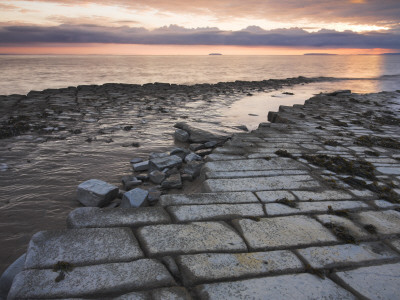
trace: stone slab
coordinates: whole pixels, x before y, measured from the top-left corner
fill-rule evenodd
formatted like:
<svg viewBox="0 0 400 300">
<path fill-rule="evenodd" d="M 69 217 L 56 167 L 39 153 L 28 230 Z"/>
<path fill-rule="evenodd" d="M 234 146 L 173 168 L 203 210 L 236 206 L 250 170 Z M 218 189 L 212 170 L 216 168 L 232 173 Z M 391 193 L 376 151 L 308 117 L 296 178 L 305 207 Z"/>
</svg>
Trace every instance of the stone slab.
<svg viewBox="0 0 400 300">
<path fill-rule="evenodd" d="M 222 192 L 245 191 L 253 191 L 276 190 L 281 190 L 288 189 L 286 190 L 305 188 L 316 188 L 320 187 L 320 183 L 310 176 L 308 175 L 289 175 L 287 176 L 264 177 L 248 178 L 222 179 L 208 179 L 203 184 L 203 190 L 206 192 Z"/>
<path fill-rule="evenodd" d="M 329 268 L 359 264 L 367 262 L 380 261 L 382 262 L 399 257 L 397 254 L 382 243 L 362 243 L 358 245 L 351 244 L 317 247 L 312 247 L 298 250 L 299 254 L 315 269 L 324 268 Z"/>
<path fill-rule="evenodd" d="M 245 203 L 259 203 L 258 199 L 253 193 L 247 192 L 228 192 L 224 193 L 210 193 L 188 194 L 170 194 L 161 196 L 158 205 L 164 206 L 173 205 L 180 205 L 203 204 L 226 204 L 230 203 L 234 204 Z"/>
<path fill-rule="evenodd" d="M 346 299 L 356 299 L 356 297 L 336 284 L 332 281 L 328 279 L 323 280 L 314 275 L 302 273 L 303 274 L 284 275 L 272 277 L 268 277 L 253 279 L 232 282 L 228 282 L 200 285 L 196 290 L 201 299 L 245 299 L 294 300 L 325 299 L 337 300 Z"/>
<path fill-rule="evenodd" d="M 328 210 L 328 206 L 332 207 L 333 210 L 342 210 L 340 209 L 350 210 L 365 209 L 370 207 L 366 203 L 359 201 L 324 201 L 320 202 L 297 202 L 297 207 L 293 208 L 283 204 L 276 203 L 272 203 L 264 204 L 268 215 L 274 216 L 281 215 L 301 214 L 327 212 Z"/>
<path fill-rule="evenodd" d="M 396 247 L 396 250 L 400 252 L 400 239 L 396 239 L 398 240 L 394 240 L 390 241 L 390 243 L 395 249 Z"/>
<path fill-rule="evenodd" d="M 281 248 L 306 246 L 307 245 L 326 243 L 338 241 L 335 237 L 328 229 L 312 218 L 305 216 L 287 216 L 289 217 L 262 218 L 258 221 L 247 219 L 233 221 L 235 225 L 242 234 L 252 250 L 267 250 Z"/>
<path fill-rule="evenodd" d="M 378 233 L 385 234 L 400 234 L 400 212 L 392 210 L 386 211 L 370 211 L 358 213 L 355 217 L 358 221 L 364 225 L 373 224 L 376 228 Z"/>
<path fill-rule="evenodd" d="M 211 153 L 213 154 L 208 155 L 205 160 L 206 162 L 213 161 L 230 160 L 238 160 L 245 159 L 245 157 L 238 155 L 231 155 L 217 154 Z"/>
<path fill-rule="evenodd" d="M 256 194 L 260 200 L 261 202 L 266 203 L 271 202 L 275 202 L 276 200 L 285 198 L 289 200 L 294 200 L 296 199 L 292 193 L 288 191 L 281 191 L 277 190 L 279 191 L 266 191 L 256 192 Z"/>
<path fill-rule="evenodd" d="M 258 216 L 265 216 L 262 205 L 260 204 L 213 204 L 209 205 L 197 205 L 175 206 L 171 206 L 167 209 L 177 222 L 201 221 L 212 220 L 217 220 L 232 219 L 241 217 Z"/>
<path fill-rule="evenodd" d="M 237 253 L 232 254 L 224 253 L 220 254 L 214 253 L 178 256 L 177 262 L 183 274 L 183 280 L 188 285 L 192 285 L 207 282 L 243 278 L 247 276 L 256 276 L 286 272 L 296 272 L 302 270 L 303 266 L 300 260 L 290 251 L 273 251 L 269 252 Z"/>
<path fill-rule="evenodd" d="M 276 169 L 278 170 L 299 169 L 303 169 L 306 167 L 304 165 L 294 160 L 289 158 L 284 158 L 276 157 L 269 160 L 261 159 L 232 160 L 230 161 L 221 161 L 207 162 L 204 167 L 206 172 L 229 171 L 244 171 L 267 170 L 272 170 Z"/>
<path fill-rule="evenodd" d="M 150 160 L 149 164 L 149 168 L 154 170 L 158 170 L 161 171 L 166 168 L 171 168 L 176 166 L 180 166 L 182 163 L 182 158 L 176 155 L 171 155 L 171 156 L 156 158 Z"/>
<path fill-rule="evenodd" d="M 151 291 L 152 300 L 191 300 L 192 298 L 189 293 L 185 288 L 181 287 L 170 287 L 172 288 L 167 288 L 159 289 Z"/>
<path fill-rule="evenodd" d="M 58 282 L 54 282 L 59 274 L 49 269 L 43 270 L 26 270 L 18 274 L 13 283 L 8 299 L 12 299 L 37 298 L 41 299 L 48 298 L 55 298 L 98 297 L 107 294 L 115 293 L 118 294 L 139 289 L 144 289 L 176 285 L 168 270 L 159 262 L 151 259 L 143 259 L 132 262 L 105 264 L 81 267 L 77 267 L 65 274 L 65 278 Z"/>
<path fill-rule="evenodd" d="M 224 178 L 232 178 L 253 177 L 263 177 L 267 176 L 288 175 L 298 175 L 307 174 L 307 170 L 298 170 L 292 169 L 294 170 L 274 170 L 252 171 L 237 171 L 223 172 L 225 171 L 217 172 L 206 172 L 205 176 L 206 176 L 207 179 Z"/>
<path fill-rule="evenodd" d="M 386 300 L 399 299 L 400 273 L 400 263 L 395 264 L 387 264 L 378 266 L 364 267 L 352 270 L 336 273 L 336 276 L 352 288 L 365 297 L 369 299 L 375 299 Z"/>
<path fill-rule="evenodd" d="M 131 293 L 125 294 L 117 297 L 113 297 L 112 300 L 151 300 L 151 296 L 149 293 L 141 292 L 133 292 Z M 76 299 L 75 297 L 74 299 Z"/>
<path fill-rule="evenodd" d="M 140 240 L 146 251 L 150 256 L 176 254 L 185 254 L 207 252 L 223 252 L 232 252 L 247 251 L 246 245 L 239 235 L 223 222 L 193 222 L 195 223 L 183 224 L 157 225 L 147 226 L 139 229 L 138 234 Z"/>
<path fill-rule="evenodd" d="M 167 212 L 161 207 L 122 208 L 106 208 L 104 209 L 88 207 L 82 207 L 74 210 L 68 215 L 67 222 L 67 226 L 70 228 L 91 228 L 114 227 L 137 227 L 145 225 L 163 224 L 170 223 L 170 218 Z"/>
<path fill-rule="evenodd" d="M 295 196 L 297 196 L 300 201 L 310 201 L 310 199 L 317 201 L 334 200 L 349 200 L 353 198 L 353 196 L 343 191 L 339 190 L 326 190 L 321 192 L 307 191 L 291 191 L 293 192 Z"/>
<path fill-rule="evenodd" d="M 329 214 L 325 214 L 327 215 L 320 215 L 316 216 L 317 220 L 319 221 L 323 224 L 329 224 L 331 223 L 338 226 L 342 226 L 348 230 L 351 235 L 357 239 L 361 239 L 371 237 L 369 233 L 353 222 L 347 218 Z"/>
<path fill-rule="evenodd" d="M 82 265 L 108 263 L 133 260 L 144 256 L 131 230 L 126 228 L 91 228 L 89 229 L 72 229 L 66 230 L 44 231 L 36 233 L 32 238 L 29 244 L 25 264 L 25 268 L 51 268 L 59 261 L 64 261 L 76 265 Z"/>
</svg>

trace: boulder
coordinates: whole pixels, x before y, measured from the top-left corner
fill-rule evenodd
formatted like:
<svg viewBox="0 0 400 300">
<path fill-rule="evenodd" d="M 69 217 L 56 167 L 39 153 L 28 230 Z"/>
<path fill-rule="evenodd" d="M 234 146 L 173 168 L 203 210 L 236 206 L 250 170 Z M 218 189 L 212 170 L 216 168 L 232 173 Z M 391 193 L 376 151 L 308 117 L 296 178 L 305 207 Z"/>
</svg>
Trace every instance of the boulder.
<svg viewBox="0 0 400 300">
<path fill-rule="evenodd" d="M 207 148 L 211 148 L 215 147 L 218 143 L 217 141 L 211 141 L 204 143 L 204 147 Z"/>
<path fill-rule="evenodd" d="M 203 165 L 204 163 L 200 161 L 191 161 L 186 165 L 183 172 L 191 176 L 193 179 L 199 176 Z"/>
<path fill-rule="evenodd" d="M 190 144 L 189 149 L 193 151 L 195 151 L 200 150 L 205 148 L 205 145 L 204 144 L 194 143 L 195 144 Z"/>
<path fill-rule="evenodd" d="M 149 158 L 150 160 L 153 159 L 167 157 L 169 156 L 169 154 L 164 152 L 160 153 L 158 153 L 154 152 L 150 154 Z"/>
<path fill-rule="evenodd" d="M 187 142 L 189 139 L 189 133 L 187 131 L 180 129 L 176 129 L 174 135 L 175 139 L 181 142 Z"/>
<path fill-rule="evenodd" d="M 149 161 L 145 161 L 137 163 L 136 163 L 132 166 L 135 172 L 136 171 L 145 171 L 149 169 Z"/>
<path fill-rule="evenodd" d="M 141 206 L 147 198 L 148 194 L 148 191 L 138 188 L 136 188 L 132 190 L 127 192 L 123 195 L 120 207 L 125 208 L 134 207 L 136 208 Z"/>
<path fill-rule="evenodd" d="M 143 159 L 141 158 L 135 158 L 131 159 L 130 163 L 133 165 L 139 163 L 143 161 Z"/>
<path fill-rule="evenodd" d="M 213 131 L 204 129 L 197 127 L 195 127 L 184 122 L 179 122 L 174 125 L 175 128 L 181 129 L 189 133 L 189 141 L 195 143 L 204 143 L 210 141 L 224 141 L 228 139 L 230 135 L 228 133 L 220 131 Z"/>
<path fill-rule="evenodd" d="M 190 153 L 191 152 L 187 149 L 181 148 L 174 148 L 170 153 L 170 155 L 174 155 L 178 156 L 183 159 L 184 159 L 186 155 Z"/>
<path fill-rule="evenodd" d="M 79 202 L 86 206 L 95 207 L 101 207 L 109 204 L 112 200 L 118 196 L 119 188 L 106 182 L 99 180 L 95 179 L 91 179 L 80 184 L 77 189 L 77 198 Z"/>
<path fill-rule="evenodd" d="M 201 161 L 202 159 L 202 157 L 194 153 L 192 153 L 188 154 L 185 158 L 185 162 L 189 163 L 187 162 L 197 161 Z"/>
<path fill-rule="evenodd" d="M 179 173 L 175 173 L 177 174 L 173 174 L 163 181 L 161 185 L 163 189 L 164 188 L 166 189 L 181 188 L 182 186 L 182 182 L 181 177 Z"/>
<path fill-rule="evenodd" d="M 129 175 L 127 175 L 122 177 L 122 182 L 125 190 L 129 190 L 133 188 L 142 184 L 142 181 L 137 179 L 135 176 Z"/>
<path fill-rule="evenodd" d="M 156 184 L 159 184 L 164 180 L 166 176 L 164 172 L 157 170 L 155 170 L 149 173 L 149 177 L 150 181 Z"/>
<path fill-rule="evenodd" d="M 171 156 L 159 158 L 151 159 L 149 163 L 150 170 L 158 170 L 160 171 L 166 168 L 168 168 L 179 167 L 182 163 L 182 158 L 179 158 L 181 157 L 175 155 L 171 155 Z"/>
</svg>

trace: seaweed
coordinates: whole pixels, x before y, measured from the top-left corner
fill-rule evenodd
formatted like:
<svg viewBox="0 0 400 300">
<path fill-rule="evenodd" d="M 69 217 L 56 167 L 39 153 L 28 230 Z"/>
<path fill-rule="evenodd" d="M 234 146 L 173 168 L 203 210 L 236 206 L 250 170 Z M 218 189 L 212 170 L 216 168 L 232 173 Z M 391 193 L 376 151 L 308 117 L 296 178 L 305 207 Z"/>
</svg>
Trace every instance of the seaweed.
<svg viewBox="0 0 400 300">
<path fill-rule="evenodd" d="M 387 148 L 400 149 L 400 142 L 388 137 L 386 137 L 370 136 L 364 135 L 359 137 L 355 139 L 355 144 L 362 146 L 372 147 L 373 146 L 378 146 Z"/>
<path fill-rule="evenodd" d="M 377 232 L 377 230 L 375 226 L 371 224 L 368 224 L 363 227 L 363 228 L 368 231 L 368 232 L 372 234 L 376 234 Z"/>
<path fill-rule="evenodd" d="M 333 140 L 326 140 L 324 143 L 324 145 L 332 146 L 334 147 L 342 145 L 338 142 Z"/>
<path fill-rule="evenodd" d="M 275 151 L 275 154 L 281 157 L 285 157 L 289 158 L 296 159 L 293 155 L 286 150 L 278 149 L 280 150 Z"/>
<path fill-rule="evenodd" d="M 22 115 L 15 117 L 11 117 L 0 125 L 0 139 L 16 136 L 24 133 L 30 130 L 31 129 L 31 125 L 29 124 L 30 118 L 27 116 Z"/>
<path fill-rule="evenodd" d="M 336 126 L 344 127 L 348 127 L 348 124 L 339 120 L 335 118 L 332 118 L 332 124 Z"/>
<path fill-rule="evenodd" d="M 365 150 L 364 152 L 366 155 L 378 157 L 380 156 L 380 153 L 375 151 Z"/>
<path fill-rule="evenodd" d="M 297 208 L 298 205 L 297 205 L 296 201 L 292 200 L 289 200 L 285 197 L 280 199 L 275 200 L 276 203 L 282 204 L 288 206 L 292 208 Z"/>
<path fill-rule="evenodd" d="M 65 279 L 65 274 L 73 270 L 73 265 L 70 263 L 63 261 L 58 261 L 57 263 L 53 265 L 53 272 L 59 272 L 59 275 L 55 278 L 55 282 L 59 282 Z"/>
<path fill-rule="evenodd" d="M 330 214 L 342 217 L 350 218 L 350 215 L 348 210 L 344 209 L 337 210 L 333 210 L 332 206 L 329 205 L 328 208 L 327 213 Z"/>
<path fill-rule="evenodd" d="M 309 264 L 305 264 L 305 271 L 309 273 L 317 276 L 321 278 L 321 279 L 325 279 L 325 274 L 324 270 L 315 269 Z"/>
<path fill-rule="evenodd" d="M 356 239 L 351 235 L 348 229 L 343 226 L 332 223 L 326 223 L 323 225 L 327 228 L 331 229 L 335 235 L 335 236 L 344 241 L 347 243 L 351 243 L 354 244 L 356 243 Z"/>
<path fill-rule="evenodd" d="M 348 174 L 354 176 L 358 176 L 369 179 L 375 179 L 374 170 L 375 170 L 374 166 L 370 163 L 366 161 L 362 160 L 350 160 L 343 158 L 339 156 L 330 156 L 322 154 L 318 155 L 309 155 L 303 154 L 301 157 L 305 159 L 309 162 L 315 165 L 319 166 L 324 167 L 329 170 L 337 173 Z"/>
</svg>

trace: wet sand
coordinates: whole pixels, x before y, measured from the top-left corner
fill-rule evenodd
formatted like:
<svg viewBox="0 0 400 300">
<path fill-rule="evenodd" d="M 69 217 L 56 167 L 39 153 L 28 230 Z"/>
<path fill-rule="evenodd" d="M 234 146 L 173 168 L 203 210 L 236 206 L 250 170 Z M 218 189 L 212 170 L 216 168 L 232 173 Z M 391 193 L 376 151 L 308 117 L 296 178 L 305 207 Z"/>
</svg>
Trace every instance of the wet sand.
<svg viewBox="0 0 400 300">
<path fill-rule="evenodd" d="M 236 126 L 241 125 L 235 115 L 235 103 L 246 97 L 254 97 L 255 101 L 265 93 L 293 85 L 331 80 L 327 78 L 309 79 L 301 77 L 292 79 L 195 85 L 191 86 L 162 84 L 131 85 L 107 84 L 100 86 L 83 86 L 37 92 L 31 92 L 26 96 L 20 95 L 0 96 L 1 119 L 0 162 L 2 169 L 0 173 L 0 239 L 2 246 L 0 252 L 0 273 L 19 256 L 24 253 L 32 235 L 41 230 L 65 228 L 65 219 L 69 212 L 80 205 L 75 198 L 76 185 L 86 180 L 96 178 L 121 186 L 120 181 L 122 176 L 133 173 L 129 162 L 133 157 L 147 158 L 150 152 L 165 152 L 176 146 L 173 138 L 174 124 L 181 121 L 222 129 L 227 132 L 237 131 Z M 197 189 L 195 183 L 182 188 L 186 192 Z M 251 117 L 247 111 L 243 111 L 244 115 Z M 222 113 L 233 107 L 227 114 Z M 266 119 L 261 113 L 260 118 Z"/>
</svg>

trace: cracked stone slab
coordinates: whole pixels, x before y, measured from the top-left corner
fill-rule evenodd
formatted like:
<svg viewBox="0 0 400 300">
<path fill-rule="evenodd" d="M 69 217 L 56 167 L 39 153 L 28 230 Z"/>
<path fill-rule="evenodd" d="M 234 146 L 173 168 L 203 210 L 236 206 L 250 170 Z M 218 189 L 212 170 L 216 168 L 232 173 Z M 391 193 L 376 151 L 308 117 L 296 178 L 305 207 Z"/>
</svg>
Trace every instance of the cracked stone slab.
<svg viewBox="0 0 400 300">
<path fill-rule="evenodd" d="M 224 178 L 231 178 L 254 177 L 263 177 L 267 176 L 286 175 L 305 175 L 309 173 L 305 170 L 298 170 L 292 169 L 294 170 L 274 170 L 252 171 L 232 171 L 224 172 L 226 171 L 214 172 L 206 172 L 205 176 L 206 176 L 207 179 Z"/>
<path fill-rule="evenodd" d="M 63 261 L 71 263 L 74 265 L 83 265 L 105 263 L 109 263 L 133 260 L 144 256 L 131 230 L 127 228 L 91 228 L 89 229 L 75 229 L 48 231 L 42 231 L 35 234 L 30 241 L 25 262 L 25 268 L 50 268 L 59 261 Z"/>
<path fill-rule="evenodd" d="M 395 252 L 382 243 L 362 243 L 358 245 L 350 244 L 307 248 L 298 250 L 299 254 L 315 269 L 322 268 L 329 268 L 350 265 L 360 264 L 365 262 L 380 261 L 382 262 L 399 257 Z"/>
<path fill-rule="evenodd" d="M 153 256 L 156 255 L 183 254 L 206 252 L 232 252 L 247 251 L 246 245 L 239 235 L 223 222 L 194 222 L 187 224 L 153 225 L 143 227 L 138 230 L 139 239 L 149 255 Z"/>
<path fill-rule="evenodd" d="M 233 221 L 235 225 L 242 234 L 252 250 L 265 250 L 296 246 L 296 247 L 315 244 L 327 243 L 337 241 L 336 237 L 326 228 L 314 219 L 306 216 L 286 216 L 288 217 L 262 218 L 258 221 L 247 219 Z"/>
<path fill-rule="evenodd" d="M 225 193 L 210 193 L 188 194 L 187 195 L 181 194 L 170 194 L 161 196 L 158 205 L 164 206 L 173 205 L 179 205 L 202 204 L 226 204 L 233 203 L 231 204 L 240 203 L 259 203 L 259 202 L 255 195 L 250 192 L 229 192 Z"/>
<path fill-rule="evenodd" d="M 204 172 L 231 171 L 247 171 L 266 170 L 281 169 L 279 170 L 298 169 L 303 169 L 306 167 L 304 165 L 292 159 L 288 158 L 283 158 L 277 157 L 269 160 L 261 159 L 231 160 L 233 161 L 221 161 L 207 162 L 204 167 Z"/>
<path fill-rule="evenodd" d="M 310 201 L 310 199 L 317 201 L 332 200 L 349 200 L 353 198 L 354 197 L 344 191 L 338 190 L 326 190 L 321 192 L 307 191 L 292 191 L 295 196 L 297 196 L 300 201 Z"/>
<path fill-rule="evenodd" d="M 216 280 L 224 280 L 242 278 L 248 276 L 254 276 L 277 273 L 288 272 L 296 272 L 302 270 L 303 266 L 300 260 L 291 251 L 272 251 L 270 252 L 236 253 L 223 253 L 221 254 L 213 253 L 179 256 L 177 261 L 183 273 L 183 280 L 189 285 L 197 284 L 205 282 L 210 282 Z"/>
<path fill-rule="evenodd" d="M 197 221 L 216 220 L 231 219 L 242 217 L 257 216 L 265 216 L 262 205 L 260 204 L 216 204 L 214 205 L 196 205 L 176 206 L 172 206 L 168 207 L 168 211 L 169 211 L 176 221 L 180 222 Z"/>
<path fill-rule="evenodd" d="M 370 208 L 366 203 L 359 201 L 324 201 L 322 202 L 296 202 L 297 207 L 293 208 L 283 204 L 277 203 L 271 203 L 265 204 L 266 210 L 268 215 L 274 216 L 279 215 L 302 214 L 307 213 L 311 213 L 328 212 L 328 206 L 332 207 L 333 210 L 342 210 L 340 209 L 352 210 Z"/>
<path fill-rule="evenodd" d="M 378 233 L 385 234 L 396 234 L 400 233 L 400 212 L 392 210 L 386 211 L 371 211 L 363 212 L 355 214 L 355 219 L 364 225 L 373 224 L 376 228 Z"/>
<path fill-rule="evenodd" d="M 58 282 L 54 282 L 59 274 L 50 269 L 40 270 L 26 270 L 18 274 L 14 280 L 8 299 L 51 298 L 69 298 L 102 296 L 106 294 L 115 293 L 131 292 L 132 290 L 171 286 L 175 285 L 175 282 L 165 267 L 160 262 L 150 259 L 143 259 L 132 262 L 95 265 L 81 267 L 77 267 L 65 274 L 65 278 Z"/>
<path fill-rule="evenodd" d="M 222 192 L 245 191 L 253 191 L 276 190 L 288 190 L 304 188 L 316 188 L 320 187 L 320 183 L 310 176 L 308 175 L 288 175 L 286 176 L 263 177 L 249 178 L 221 179 L 208 179 L 203 184 L 203 190 L 206 192 Z"/>
<path fill-rule="evenodd" d="M 284 299 L 289 300 L 329 299 L 356 299 L 356 297 L 327 278 L 323 280 L 316 276 L 309 274 L 301 273 L 303 274 L 284 275 L 272 277 L 268 277 L 253 279 L 232 282 L 228 282 L 209 284 L 205 284 L 197 287 L 197 292 L 201 299 L 266 299 L 267 295 L 269 300 L 280 300 Z"/>
<path fill-rule="evenodd" d="M 327 214 L 325 215 L 319 215 L 315 218 L 323 224 L 329 224 L 331 223 L 338 226 L 342 226 L 344 227 L 348 230 L 351 235 L 357 239 L 361 239 L 371 237 L 371 235 L 366 231 L 356 224 L 347 218 L 334 215 Z"/>
<path fill-rule="evenodd" d="M 260 201 L 264 203 L 273 202 L 279 199 L 281 199 L 285 198 L 289 200 L 294 200 L 296 199 L 292 193 L 288 191 L 281 191 L 277 190 L 279 191 L 266 191 L 256 192 L 256 194 L 260 200 Z"/>
<path fill-rule="evenodd" d="M 81 207 L 74 210 L 68 215 L 67 222 L 67 226 L 70 228 L 90 228 L 113 227 L 136 227 L 146 225 L 161 224 L 170 223 L 170 218 L 167 212 L 161 207 L 122 208 L 105 208 L 105 209 L 86 207 Z"/>
<path fill-rule="evenodd" d="M 166 288 L 154 290 L 151 292 L 152 298 L 152 300 L 191 300 L 192 298 L 189 293 L 185 288 L 181 287 L 172 287 L 170 288 Z"/>
<path fill-rule="evenodd" d="M 400 272 L 400 263 L 395 264 L 387 264 L 378 266 L 364 267 L 352 270 L 336 273 L 336 276 L 342 280 L 345 283 L 365 297 L 372 299 L 388 300 L 395 299 L 399 299 Z"/>
</svg>

